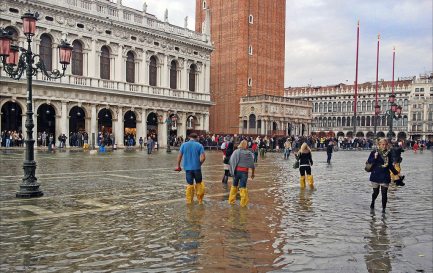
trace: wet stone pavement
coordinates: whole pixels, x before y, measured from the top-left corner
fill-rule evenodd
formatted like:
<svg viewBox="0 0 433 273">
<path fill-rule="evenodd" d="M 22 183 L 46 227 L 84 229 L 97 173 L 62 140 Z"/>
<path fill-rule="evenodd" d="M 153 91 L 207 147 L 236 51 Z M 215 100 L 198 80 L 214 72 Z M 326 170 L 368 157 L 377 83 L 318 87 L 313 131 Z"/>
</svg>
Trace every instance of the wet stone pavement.
<svg viewBox="0 0 433 273">
<path fill-rule="evenodd" d="M 38 180 L 44 193 L 42 198 L 23 200 L 14 197 L 22 177 L 23 152 L 19 150 L 1 150 L 0 158 L 0 272 L 432 272 L 433 199 L 432 194 L 432 153 L 414 154 L 410 150 L 403 154 L 402 170 L 406 177 L 406 187 L 390 189 L 387 214 L 380 213 L 380 195 L 375 213 L 370 211 L 371 190 L 367 174 L 363 169 L 368 151 L 342 151 L 334 153 L 331 165 L 327 165 L 325 152 L 313 152 L 315 189 L 300 190 L 297 170 L 292 169 L 293 156 L 286 162 L 281 154 L 270 153 L 258 162 L 256 179 L 249 182 L 250 202 L 248 208 L 239 208 L 239 199 L 234 207 L 227 204 L 228 189 L 222 186 L 222 154 L 217 151 L 209 151 L 203 169 L 207 192 L 204 205 L 186 205 L 184 199 L 184 173 L 174 172 L 177 151 L 170 154 L 161 151 L 149 156 L 143 151 L 117 151 L 94 155 L 72 151 L 49 153 L 42 151 L 36 153 Z"/>
</svg>

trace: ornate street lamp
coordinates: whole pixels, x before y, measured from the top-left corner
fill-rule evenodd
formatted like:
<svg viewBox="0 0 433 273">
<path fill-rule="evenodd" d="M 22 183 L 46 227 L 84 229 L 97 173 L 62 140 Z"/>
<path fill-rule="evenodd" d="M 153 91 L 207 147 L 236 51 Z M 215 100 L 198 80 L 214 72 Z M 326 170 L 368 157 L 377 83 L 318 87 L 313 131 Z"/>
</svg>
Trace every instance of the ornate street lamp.
<svg viewBox="0 0 433 273">
<path fill-rule="evenodd" d="M 32 102 L 32 78 L 40 71 L 47 77 L 53 79 L 57 79 L 64 76 L 67 65 L 70 64 L 72 48 L 67 42 L 62 40 L 60 45 L 58 46 L 59 50 L 60 62 L 62 65 L 62 72 L 55 70 L 48 72 L 43 61 L 38 54 L 33 53 L 31 47 L 32 38 L 35 34 L 36 30 L 36 24 L 39 14 L 28 12 L 21 17 L 23 21 L 23 31 L 27 39 L 27 49 L 11 45 L 12 43 L 12 33 L 8 32 L 4 29 L 0 27 L 0 56 L 4 70 L 12 79 L 19 80 L 25 72 L 27 79 L 27 104 L 26 121 L 25 126 L 27 130 L 25 157 L 23 164 L 24 174 L 20 188 L 16 195 L 17 198 L 24 198 L 39 197 L 44 194 L 39 188 L 39 184 L 35 175 L 36 165 L 34 158 L 34 150 L 33 127 L 34 129 Z M 19 51 L 22 54 L 19 56 Z"/>
<path fill-rule="evenodd" d="M 390 109 L 386 111 L 385 115 L 387 116 L 388 120 L 389 130 L 387 136 L 389 140 L 390 143 L 393 137 L 393 120 L 395 119 L 397 120 L 401 118 L 401 115 L 402 107 L 396 104 L 395 101 L 395 95 L 393 94 L 392 93 L 389 97 Z"/>
</svg>

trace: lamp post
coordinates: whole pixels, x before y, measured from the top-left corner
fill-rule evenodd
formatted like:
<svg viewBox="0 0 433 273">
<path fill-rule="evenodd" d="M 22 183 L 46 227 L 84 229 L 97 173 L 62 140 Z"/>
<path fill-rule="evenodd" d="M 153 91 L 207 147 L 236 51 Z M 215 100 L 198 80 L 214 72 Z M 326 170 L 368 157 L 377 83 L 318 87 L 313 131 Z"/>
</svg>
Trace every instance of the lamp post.
<svg viewBox="0 0 433 273">
<path fill-rule="evenodd" d="M 393 137 L 393 120 L 395 119 L 397 120 L 401 118 L 401 115 L 402 107 L 396 104 L 395 101 L 395 95 L 393 94 L 392 93 L 389 97 L 390 108 L 391 109 L 387 110 L 386 115 L 388 120 L 389 130 L 387 136 L 389 140 L 390 144 Z"/>
<path fill-rule="evenodd" d="M 26 73 L 27 83 L 27 105 L 26 120 L 25 124 L 27 136 L 25 140 L 26 147 L 25 154 L 25 158 L 23 164 L 24 174 L 20 188 L 16 195 L 17 198 L 24 198 L 39 197 L 44 194 L 39 188 L 39 184 L 35 175 L 36 165 L 34 158 L 34 140 L 32 135 L 34 126 L 32 104 L 32 79 L 40 70 L 47 78 L 56 79 L 64 76 L 67 65 L 71 62 L 72 48 L 67 42 L 62 40 L 60 45 L 58 46 L 59 50 L 60 62 L 62 65 L 62 72 L 55 70 L 48 72 L 43 61 L 38 54 L 33 54 L 31 46 L 32 38 L 35 34 L 36 30 L 36 24 L 39 14 L 28 12 L 21 17 L 23 21 L 23 31 L 27 39 L 27 49 L 12 45 L 12 35 L 4 29 L 0 27 L 0 56 L 3 66 L 4 71 L 13 79 L 18 80 Z"/>
</svg>

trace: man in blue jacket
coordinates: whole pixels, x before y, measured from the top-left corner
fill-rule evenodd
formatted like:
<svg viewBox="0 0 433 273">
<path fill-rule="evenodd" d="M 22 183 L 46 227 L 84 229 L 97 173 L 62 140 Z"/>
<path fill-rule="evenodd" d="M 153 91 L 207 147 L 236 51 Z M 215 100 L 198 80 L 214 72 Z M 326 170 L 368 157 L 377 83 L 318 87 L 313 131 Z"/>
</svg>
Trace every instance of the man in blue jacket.
<svg viewBox="0 0 433 273">
<path fill-rule="evenodd" d="M 194 189 L 199 203 L 202 204 L 205 192 L 204 182 L 202 180 L 201 166 L 205 160 L 205 155 L 203 146 L 197 140 L 197 134 L 191 133 L 189 141 L 182 144 L 177 158 L 177 166 L 176 170 L 180 172 L 181 168 L 180 165 L 183 158 L 183 167 L 185 170 L 186 176 L 186 180 L 188 184 L 186 190 L 186 200 L 187 204 L 192 204 L 194 195 Z"/>
</svg>

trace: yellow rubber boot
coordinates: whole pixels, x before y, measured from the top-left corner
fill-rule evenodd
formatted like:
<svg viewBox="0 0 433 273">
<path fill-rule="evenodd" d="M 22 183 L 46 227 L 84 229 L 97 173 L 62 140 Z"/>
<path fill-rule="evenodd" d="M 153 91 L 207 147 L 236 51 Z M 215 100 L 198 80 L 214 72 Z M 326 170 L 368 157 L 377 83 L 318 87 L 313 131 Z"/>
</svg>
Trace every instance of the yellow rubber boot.
<svg viewBox="0 0 433 273">
<path fill-rule="evenodd" d="M 205 194 L 205 188 L 203 180 L 202 182 L 196 184 L 195 186 L 197 199 L 199 204 L 201 204 L 203 203 L 203 199 Z"/>
<path fill-rule="evenodd" d="M 399 179 L 398 175 L 394 175 L 391 170 L 390 172 L 391 180 L 394 181 L 395 181 Z M 399 163 L 395 163 L 394 166 L 394 167 L 400 174 L 401 168 Z"/>
<path fill-rule="evenodd" d="M 236 196 L 237 194 L 238 188 L 234 186 L 231 186 L 228 202 L 229 204 L 234 205 L 236 200 Z"/>
<path fill-rule="evenodd" d="M 240 188 L 240 198 L 241 198 L 240 202 L 240 206 L 242 207 L 246 207 L 249 201 L 248 191 L 247 188 Z"/>
<path fill-rule="evenodd" d="M 313 176 L 311 175 L 307 175 L 308 185 L 309 183 L 310 188 L 314 188 L 314 183 Z"/>
<path fill-rule="evenodd" d="M 187 185 L 186 190 L 186 202 L 187 204 L 191 204 L 193 202 L 194 192 L 194 185 Z"/>
<path fill-rule="evenodd" d="M 305 176 L 300 176 L 300 186 L 301 188 L 305 188 L 306 185 Z"/>
</svg>

